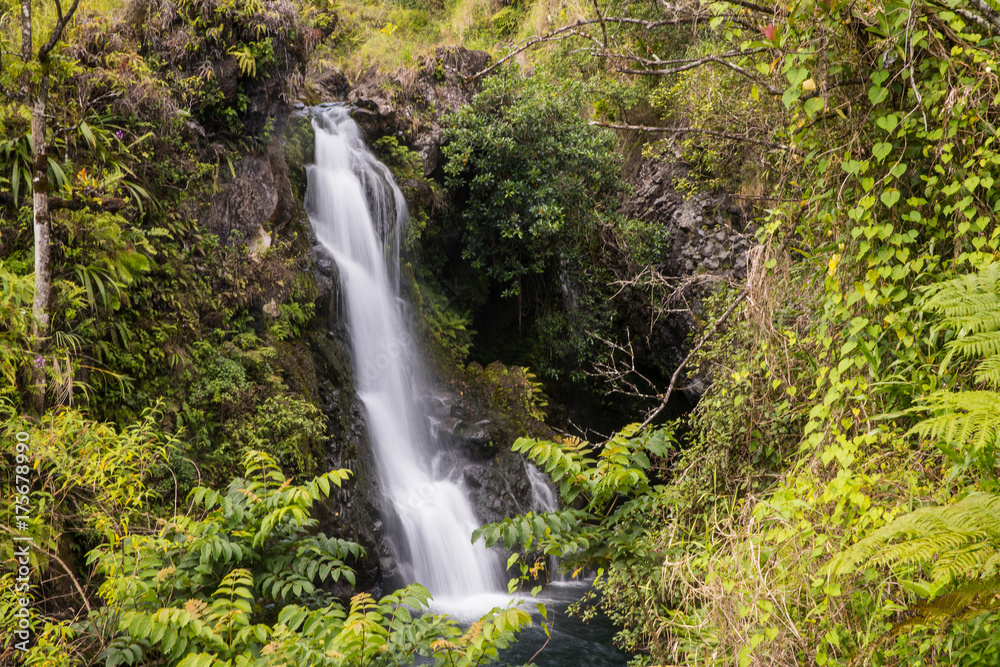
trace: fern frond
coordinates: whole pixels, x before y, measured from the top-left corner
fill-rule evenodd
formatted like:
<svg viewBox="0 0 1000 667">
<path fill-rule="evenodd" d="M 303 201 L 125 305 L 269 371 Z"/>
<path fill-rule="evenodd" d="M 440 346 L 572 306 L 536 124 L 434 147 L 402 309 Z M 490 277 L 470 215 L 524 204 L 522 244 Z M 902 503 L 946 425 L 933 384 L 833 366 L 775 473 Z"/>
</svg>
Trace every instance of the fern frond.
<svg viewBox="0 0 1000 667">
<path fill-rule="evenodd" d="M 922 399 L 922 404 L 909 412 L 929 412 L 936 415 L 915 425 L 908 433 L 943 441 L 950 447 L 968 448 L 973 456 L 986 448 L 999 446 L 1000 426 L 1000 393 L 991 391 L 965 391 L 963 392 L 937 392 Z"/>
<path fill-rule="evenodd" d="M 1000 354 L 985 360 L 977 367 L 975 378 L 978 382 L 982 382 L 996 387 L 1000 387 Z"/>
<path fill-rule="evenodd" d="M 963 578 L 981 580 L 1000 575 L 1000 494 L 975 493 L 952 505 L 921 508 L 899 518 L 878 530 L 849 549 L 835 556 L 829 567 L 830 575 L 841 576 L 855 571 L 860 563 L 890 567 L 895 570 L 910 569 L 923 565 L 930 566 L 932 580 L 937 583 L 948 583 Z"/>
<path fill-rule="evenodd" d="M 929 291 L 930 295 L 925 304 L 928 309 L 949 318 L 968 316 L 980 312 L 996 311 L 1000 303 L 1000 263 L 992 263 L 975 273 L 959 277 L 934 286 Z"/>
<path fill-rule="evenodd" d="M 977 333 L 958 338 L 950 342 L 948 347 L 961 354 L 966 358 L 982 358 L 987 359 L 996 355 L 1000 355 L 1000 331 L 994 330 Z M 998 313 L 997 321 L 1000 321 L 1000 313 Z"/>
<path fill-rule="evenodd" d="M 944 324 L 955 331 L 957 337 L 948 344 L 949 351 L 958 353 L 965 358 L 979 358 L 983 360 L 977 369 L 975 379 L 1000 388 L 1000 304 L 1000 263 L 993 263 L 975 273 L 946 281 L 929 289 L 924 305 L 926 309 L 943 316 Z"/>
<path fill-rule="evenodd" d="M 894 626 L 894 635 L 909 627 L 920 626 L 942 627 L 967 620 L 980 614 L 1000 608 L 1000 577 L 995 577 L 990 579 L 970 582 L 949 593 L 932 600 L 923 601 L 910 607 L 908 617 Z"/>
</svg>

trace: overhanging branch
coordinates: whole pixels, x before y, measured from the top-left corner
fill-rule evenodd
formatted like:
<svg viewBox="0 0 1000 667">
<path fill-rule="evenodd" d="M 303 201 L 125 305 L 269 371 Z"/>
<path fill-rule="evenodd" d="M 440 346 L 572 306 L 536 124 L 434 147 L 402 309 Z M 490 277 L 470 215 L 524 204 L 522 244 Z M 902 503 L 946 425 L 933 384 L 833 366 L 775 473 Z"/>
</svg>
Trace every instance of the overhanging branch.
<svg viewBox="0 0 1000 667">
<path fill-rule="evenodd" d="M 617 124 L 591 120 L 588 124 L 612 129 L 659 133 L 687 133 L 704 134 L 732 140 L 760 145 L 779 149 L 798 154 L 802 153 L 793 147 L 784 144 L 751 138 L 724 132 L 690 127 L 658 127 L 624 124 Z"/>
<path fill-rule="evenodd" d="M 678 366 L 672 376 L 667 390 L 663 396 L 660 404 L 654 411 L 649 414 L 641 426 L 647 426 L 657 417 L 667 405 L 672 395 L 681 372 L 684 368 L 716 331 L 728 318 L 735 309 L 747 297 L 747 291 L 744 287 L 730 306 L 715 322 L 709 331 L 707 331 L 697 344 Z"/>
</svg>

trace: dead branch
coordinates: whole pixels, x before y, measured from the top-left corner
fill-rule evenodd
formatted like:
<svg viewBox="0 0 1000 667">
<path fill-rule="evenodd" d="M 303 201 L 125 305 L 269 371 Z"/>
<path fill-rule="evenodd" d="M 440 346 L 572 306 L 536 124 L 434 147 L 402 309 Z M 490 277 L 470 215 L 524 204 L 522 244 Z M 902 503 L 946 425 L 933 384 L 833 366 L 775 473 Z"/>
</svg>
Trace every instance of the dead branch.
<svg viewBox="0 0 1000 667">
<path fill-rule="evenodd" d="M 666 407 L 673 392 L 681 372 L 685 367 L 726 320 L 736 308 L 747 296 L 747 291 L 745 287 L 727 309 L 715 322 L 712 326 L 678 366 L 672 376 L 666 392 L 663 396 L 660 405 L 651 413 L 647 417 L 642 424 L 643 427 L 649 425 L 660 413 Z"/>
<path fill-rule="evenodd" d="M 579 36 L 583 35 L 577 29 L 588 25 L 599 24 L 605 25 L 610 24 L 635 25 L 647 30 L 664 26 L 694 23 L 704 17 L 697 15 L 686 17 L 649 21 L 625 17 L 604 17 L 596 19 L 580 19 L 571 24 L 563 26 L 545 35 L 530 38 L 506 56 L 480 72 L 467 76 L 461 75 L 464 81 L 469 82 L 485 76 L 523 52 L 538 44 L 553 41 L 557 41 L 566 37 L 566 32 Z"/>
<path fill-rule="evenodd" d="M 34 547 L 57 562 L 67 574 L 80 596 L 88 612 L 92 612 L 92 608 L 86 595 L 83 588 L 69 567 L 57 554 L 51 552 L 34 543 Z M 0 528 L 13 536 L 18 534 L 6 526 L 0 524 Z"/>
<path fill-rule="evenodd" d="M 655 383 L 640 372 L 636 367 L 634 350 L 631 340 L 630 332 L 626 329 L 626 346 L 604 338 L 593 332 L 588 332 L 593 338 L 610 349 L 609 362 L 595 361 L 592 376 L 600 378 L 610 383 L 613 392 L 623 395 L 643 399 L 655 398 L 655 394 L 639 388 L 639 384 L 630 378 L 635 377 L 655 392 Z"/>
<path fill-rule="evenodd" d="M 764 81 L 747 70 L 735 64 L 717 56 L 711 55 L 693 61 L 689 63 L 675 68 L 650 70 L 615 68 L 619 73 L 649 76 L 664 76 L 683 72 L 705 64 L 714 63 L 733 70 L 761 87 L 773 96 L 781 96 L 783 92 Z"/>
<path fill-rule="evenodd" d="M 591 120 L 589 124 L 613 129 L 663 133 L 691 133 L 704 134 L 744 142 L 776 148 L 801 155 L 801 151 L 783 144 L 745 137 L 728 133 L 689 127 L 657 127 L 623 124 L 615 124 Z"/>
</svg>

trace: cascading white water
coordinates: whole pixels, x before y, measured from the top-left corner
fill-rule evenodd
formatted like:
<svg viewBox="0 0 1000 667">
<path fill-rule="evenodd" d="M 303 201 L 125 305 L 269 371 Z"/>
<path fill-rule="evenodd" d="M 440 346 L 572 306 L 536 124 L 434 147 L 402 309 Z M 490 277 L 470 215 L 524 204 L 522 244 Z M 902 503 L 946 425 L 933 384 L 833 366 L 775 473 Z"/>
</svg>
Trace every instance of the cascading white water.
<svg viewBox="0 0 1000 667">
<path fill-rule="evenodd" d="M 532 511 L 541 513 L 558 511 L 560 508 L 556 493 L 552 487 L 549 478 L 533 464 L 529 462 L 525 464 L 532 495 Z M 559 560 L 556 556 L 549 556 L 550 581 L 555 582 L 566 581 L 566 575 L 558 572 Z"/>
<path fill-rule="evenodd" d="M 407 220 L 406 204 L 388 169 L 369 152 L 346 108 L 334 107 L 319 110 L 313 122 L 316 131 L 315 164 L 308 169 L 307 210 L 318 240 L 333 257 L 339 271 L 353 356 L 356 390 L 366 409 L 370 437 L 382 489 L 398 515 L 406 562 L 399 564 L 410 580 L 426 586 L 438 602 L 459 601 L 501 589 L 501 569 L 494 556 L 479 543 L 471 544 L 471 534 L 478 525 L 462 486 L 431 471 L 432 454 L 426 418 L 414 397 L 426 395 L 422 360 L 415 349 L 397 296 L 399 240 Z"/>
</svg>

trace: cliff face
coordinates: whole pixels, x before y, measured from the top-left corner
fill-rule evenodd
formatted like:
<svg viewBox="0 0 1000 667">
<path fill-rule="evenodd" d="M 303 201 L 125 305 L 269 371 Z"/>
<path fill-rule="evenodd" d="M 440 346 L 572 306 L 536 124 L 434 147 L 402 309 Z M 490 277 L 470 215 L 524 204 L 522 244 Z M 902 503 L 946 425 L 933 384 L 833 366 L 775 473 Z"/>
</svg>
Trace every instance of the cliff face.
<svg viewBox="0 0 1000 667">
<path fill-rule="evenodd" d="M 440 148 L 442 144 L 441 121 L 446 114 L 453 113 L 472 100 L 479 88 L 477 81 L 468 79 L 489 66 L 490 58 L 485 52 L 456 47 L 437 49 L 434 56 L 426 58 L 419 67 L 393 75 L 380 74 L 374 67 L 365 73 L 353 85 L 340 71 L 329 71 L 312 74 L 306 86 L 316 93 L 320 102 L 342 102 L 354 106 L 353 118 L 363 129 L 369 142 L 385 136 L 393 136 L 420 155 L 426 175 L 440 177 L 442 162 Z"/>
</svg>

